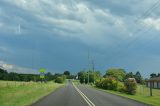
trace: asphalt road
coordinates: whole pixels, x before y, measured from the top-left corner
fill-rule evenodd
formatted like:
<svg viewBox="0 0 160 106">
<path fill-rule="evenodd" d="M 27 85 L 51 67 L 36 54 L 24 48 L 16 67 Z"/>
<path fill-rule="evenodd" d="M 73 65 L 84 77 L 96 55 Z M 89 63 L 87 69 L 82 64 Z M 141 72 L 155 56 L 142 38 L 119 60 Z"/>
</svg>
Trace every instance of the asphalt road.
<svg viewBox="0 0 160 106">
<path fill-rule="evenodd" d="M 37 102 L 30 106 L 147 106 L 147 105 L 128 99 L 118 96 L 101 91 L 97 90 L 96 89 L 87 87 L 83 85 L 75 86 L 70 82 L 65 86 L 57 90 L 46 97 Z"/>
</svg>

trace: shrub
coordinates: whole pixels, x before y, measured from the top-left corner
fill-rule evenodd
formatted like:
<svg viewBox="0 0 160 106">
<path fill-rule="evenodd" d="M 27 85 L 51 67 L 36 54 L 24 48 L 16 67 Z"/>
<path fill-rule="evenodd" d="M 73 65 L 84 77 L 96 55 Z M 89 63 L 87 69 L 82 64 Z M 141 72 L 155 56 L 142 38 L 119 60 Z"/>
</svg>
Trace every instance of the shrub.
<svg viewBox="0 0 160 106">
<path fill-rule="evenodd" d="M 95 83 L 96 87 L 101 88 L 101 81 L 99 80 L 98 79 Z"/>
<path fill-rule="evenodd" d="M 118 83 L 117 91 L 121 92 L 125 92 L 125 88 L 124 83 Z"/>
<path fill-rule="evenodd" d="M 55 80 L 56 83 L 63 83 L 65 81 L 65 77 L 63 76 L 59 77 L 58 76 Z"/>
<path fill-rule="evenodd" d="M 125 92 L 132 95 L 136 94 L 137 84 L 135 79 L 133 78 L 128 78 L 127 80 L 126 78 L 124 85 L 125 83 Z"/>
<path fill-rule="evenodd" d="M 109 90 L 117 90 L 118 82 L 115 78 L 111 77 L 105 77 L 107 78 L 103 78 L 102 80 L 96 82 L 96 87 L 97 87 Z"/>
</svg>

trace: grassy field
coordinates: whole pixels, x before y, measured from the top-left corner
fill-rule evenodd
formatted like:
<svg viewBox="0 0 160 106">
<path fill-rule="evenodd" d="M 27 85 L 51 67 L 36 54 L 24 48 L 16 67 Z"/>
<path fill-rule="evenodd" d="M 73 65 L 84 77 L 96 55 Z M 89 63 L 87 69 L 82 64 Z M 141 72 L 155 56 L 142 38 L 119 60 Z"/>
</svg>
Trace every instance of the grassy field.
<svg viewBox="0 0 160 106">
<path fill-rule="evenodd" d="M 103 91 L 111 93 L 125 97 L 139 101 L 149 104 L 156 106 L 160 106 L 160 90 L 158 89 L 153 89 L 153 96 L 150 96 L 150 89 L 148 88 L 144 85 L 142 86 L 143 85 L 138 85 L 137 92 L 137 94 L 135 95 L 130 95 L 123 93 L 122 93 L 115 91 L 107 90 L 103 90 Z M 97 89 L 99 89 L 98 87 Z"/>
<path fill-rule="evenodd" d="M 0 81 L 0 106 L 26 106 L 31 104 L 35 102 L 41 98 L 55 90 L 60 87 L 64 85 L 65 84 L 57 84 L 53 82 L 44 83 L 40 84 L 42 83 L 28 82 L 23 82 L 7 81 L 9 82 L 5 81 Z"/>
</svg>

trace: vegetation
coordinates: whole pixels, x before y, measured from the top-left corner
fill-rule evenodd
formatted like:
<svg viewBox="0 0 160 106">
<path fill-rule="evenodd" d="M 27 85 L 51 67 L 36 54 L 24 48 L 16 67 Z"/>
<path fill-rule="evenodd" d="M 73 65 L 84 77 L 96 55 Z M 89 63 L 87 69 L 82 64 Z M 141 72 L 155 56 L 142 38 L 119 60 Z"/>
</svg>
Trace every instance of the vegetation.
<svg viewBox="0 0 160 106">
<path fill-rule="evenodd" d="M 123 90 L 129 94 L 133 95 L 136 94 L 137 84 L 135 79 L 133 78 L 129 78 L 127 79 L 126 79 L 124 84 L 125 86 L 125 90 Z"/>
<path fill-rule="evenodd" d="M 0 80 L 13 81 L 24 81 L 28 82 L 29 81 L 33 81 L 38 82 L 36 81 L 41 81 L 39 74 L 21 74 L 13 72 L 8 73 L 7 70 L 1 69 L 0 67 Z M 56 78 L 56 75 L 53 75 L 49 72 L 45 74 L 45 79 L 46 81 L 50 81 Z"/>
<path fill-rule="evenodd" d="M 118 82 L 116 78 L 112 77 L 108 77 L 104 78 L 96 82 L 95 85 L 100 88 L 102 88 L 108 90 L 117 90 L 118 84 Z"/>
<path fill-rule="evenodd" d="M 128 94 L 135 95 L 136 93 L 137 86 L 137 82 L 140 83 L 144 82 L 143 81 L 143 78 L 142 78 L 140 73 L 138 72 L 134 75 L 132 72 L 126 73 L 124 69 L 121 69 L 111 68 L 107 70 L 106 73 L 102 79 L 96 82 L 96 87 L 101 88 L 107 90 L 112 90 L 122 92 L 124 92 Z"/>
<path fill-rule="evenodd" d="M 116 78 L 112 77 L 105 77 L 107 78 L 103 78 L 95 83 L 95 86 L 99 88 L 101 88 L 107 90 L 112 90 L 116 91 L 123 92 L 133 95 L 136 94 L 137 84 L 134 78 L 130 79 L 132 78 L 126 79 L 124 83 L 118 81 Z"/>
<path fill-rule="evenodd" d="M 69 76 L 70 76 L 70 72 L 68 71 L 64 71 L 64 75 Z"/>
<path fill-rule="evenodd" d="M 64 75 L 57 77 L 55 80 L 56 83 L 64 83 L 65 79 L 66 81 L 66 76 Z"/>
<path fill-rule="evenodd" d="M 86 71 L 81 71 L 79 72 L 78 73 L 78 78 L 80 81 L 80 83 L 89 83 L 87 82 L 92 83 L 93 83 L 97 80 L 99 80 L 101 75 L 99 71 L 96 71 L 92 72 L 94 71 L 90 71 L 84 72 Z"/>
<path fill-rule="evenodd" d="M 122 82 L 122 80 L 123 82 L 126 75 L 126 73 L 124 69 L 121 69 L 111 68 L 107 70 L 105 76 L 104 77 L 110 76 L 116 78 L 117 80 Z"/>
<path fill-rule="evenodd" d="M 139 101 L 149 104 L 157 106 L 160 106 L 160 100 L 159 102 L 160 96 L 160 90 L 158 89 L 153 89 L 153 96 L 150 96 L 150 88 L 147 88 L 145 85 L 145 81 L 141 75 L 140 72 L 136 72 L 136 74 L 134 74 L 131 72 L 127 73 L 124 71 L 126 75 L 120 74 L 121 73 L 122 73 L 122 70 L 118 69 L 109 69 L 104 76 L 104 78 L 102 78 L 95 83 L 95 87 L 98 88 L 103 89 L 107 92 L 116 94 L 117 95 L 123 96 L 129 98 Z M 108 86 L 114 85 L 113 83 L 109 83 L 109 82 L 104 80 L 105 78 L 109 78 L 107 77 L 113 77 L 118 80 L 118 83 L 116 89 L 109 89 Z M 151 76 L 151 78 L 160 77 L 160 74 L 156 74 L 152 73 Z M 120 72 L 118 72 L 119 70 Z"/>
<path fill-rule="evenodd" d="M 0 106 L 27 106 L 35 102 L 44 96 L 50 93 L 63 85 L 64 84 L 58 84 L 51 82 L 44 83 L 32 82 L 27 82 L 5 81 L 0 81 Z"/>
<path fill-rule="evenodd" d="M 151 75 L 150 73 L 150 78 L 160 77 L 160 73 L 157 74 L 153 73 Z"/>
<path fill-rule="evenodd" d="M 40 75 L 38 74 L 21 74 L 13 72 L 8 73 L 7 70 L 1 69 L 0 67 L 0 80 L 11 81 L 23 81 L 27 82 L 32 81 L 36 82 L 41 81 Z M 63 83 L 66 78 L 71 79 L 75 78 L 75 76 L 70 74 L 70 73 L 69 71 L 65 71 L 64 74 L 55 73 L 54 76 L 52 73 L 48 72 L 45 74 L 45 76 L 44 81 L 47 82 L 45 81 L 50 81 L 55 80 L 55 82 L 59 83 Z"/>
<path fill-rule="evenodd" d="M 153 89 L 153 96 L 150 96 L 150 88 L 148 88 L 144 85 L 137 85 L 137 87 L 136 94 L 134 95 L 130 95 L 126 93 L 122 92 L 115 91 L 111 90 L 103 90 L 103 91 L 117 95 L 129 98 L 135 100 L 145 103 L 150 104 L 156 106 L 160 106 L 160 90 L 158 89 Z M 98 89 L 101 90 L 103 89 Z"/>
</svg>

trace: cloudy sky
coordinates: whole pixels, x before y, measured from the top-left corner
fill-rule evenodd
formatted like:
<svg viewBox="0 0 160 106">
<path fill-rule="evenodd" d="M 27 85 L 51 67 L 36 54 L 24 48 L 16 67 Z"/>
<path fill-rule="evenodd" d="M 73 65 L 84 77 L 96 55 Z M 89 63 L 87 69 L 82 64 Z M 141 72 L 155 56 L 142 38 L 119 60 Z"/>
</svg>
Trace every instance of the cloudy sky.
<svg viewBox="0 0 160 106">
<path fill-rule="evenodd" d="M 59 72 L 63 72 L 64 70 L 68 70 L 74 73 L 84 69 L 88 69 L 88 63 L 93 60 L 95 64 L 95 68 L 103 73 L 110 67 L 123 68 L 127 71 L 134 71 L 132 72 L 140 71 L 145 76 L 149 76 L 149 74 L 153 72 L 157 73 L 160 72 L 160 1 L 158 0 L 0 0 L 0 65 L 10 71 L 14 71 L 22 73 L 36 73 L 39 68 L 45 68 L 53 73 Z M 89 55 L 89 61 L 88 58 L 88 53 Z"/>
</svg>

